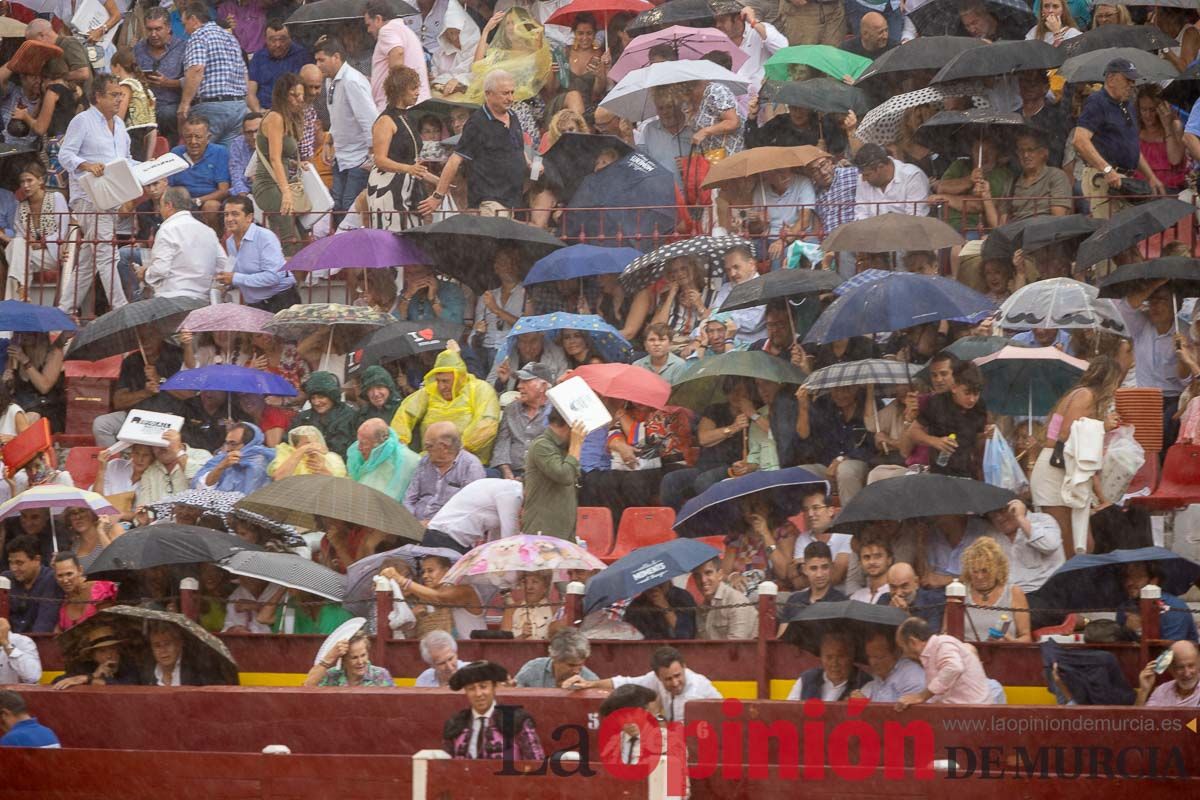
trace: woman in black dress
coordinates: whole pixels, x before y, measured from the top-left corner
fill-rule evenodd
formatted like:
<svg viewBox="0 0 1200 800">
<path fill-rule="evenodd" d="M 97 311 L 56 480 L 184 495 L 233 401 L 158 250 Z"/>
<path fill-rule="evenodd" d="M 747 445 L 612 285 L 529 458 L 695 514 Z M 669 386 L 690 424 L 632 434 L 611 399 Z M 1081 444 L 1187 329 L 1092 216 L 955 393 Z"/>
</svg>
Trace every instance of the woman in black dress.
<svg viewBox="0 0 1200 800">
<path fill-rule="evenodd" d="M 421 224 L 416 210 L 426 191 L 423 182 L 436 184 L 436 177 L 422 164 L 417 163 L 421 139 L 406 117 L 406 109 L 415 104 L 420 86 L 419 76 L 413 69 L 401 66 L 390 71 L 383 85 L 388 105 L 375 122 L 372 131 L 375 162 L 368 179 L 367 198 L 371 227 L 396 231 L 402 231 Z"/>
</svg>

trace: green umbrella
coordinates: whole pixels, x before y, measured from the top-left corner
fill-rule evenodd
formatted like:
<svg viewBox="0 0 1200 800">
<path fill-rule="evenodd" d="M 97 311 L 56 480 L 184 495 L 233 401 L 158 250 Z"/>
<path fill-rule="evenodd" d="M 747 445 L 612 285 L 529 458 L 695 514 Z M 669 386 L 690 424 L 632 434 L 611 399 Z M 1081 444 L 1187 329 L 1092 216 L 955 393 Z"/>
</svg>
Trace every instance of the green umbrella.
<svg viewBox="0 0 1200 800">
<path fill-rule="evenodd" d="M 734 351 L 706 358 L 687 369 L 674 383 L 668 403 L 700 411 L 708 406 L 725 400 L 725 379 L 729 377 L 759 378 L 770 381 L 798 386 L 805 382 L 807 375 L 787 360 L 761 351 Z"/>
<path fill-rule="evenodd" d="M 871 65 L 871 60 L 828 45 L 799 45 L 780 49 L 764 65 L 766 79 L 786 82 L 790 78 L 789 65 L 801 65 L 811 67 L 838 80 L 847 74 L 854 80 Z"/>
</svg>

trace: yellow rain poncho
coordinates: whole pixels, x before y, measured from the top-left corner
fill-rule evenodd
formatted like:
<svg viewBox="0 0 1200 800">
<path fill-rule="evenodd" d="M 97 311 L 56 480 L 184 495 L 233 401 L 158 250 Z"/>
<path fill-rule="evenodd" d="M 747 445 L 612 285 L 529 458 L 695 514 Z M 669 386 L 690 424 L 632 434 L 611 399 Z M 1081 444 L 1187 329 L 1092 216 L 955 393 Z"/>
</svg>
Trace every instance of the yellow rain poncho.
<svg viewBox="0 0 1200 800">
<path fill-rule="evenodd" d="M 419 428 L 423 440 L 425 431 L 430 424 L 442 421 L 453 422 L 460 433 L 465 448 L 486 464 L 490 458 L 493 444 L 498 432 L 500 414 L 499 399 L 494 389 L 488 383 L 469 374 L 463 360 L 457 353 L 447 350 L 438 354 L 434 367 L 425 375 L 422 389 L 404 399 L 390 424 L 402 444 L 411 444 L 414 431 Z M 451 400 L 446 400 L 439 391 L 436 376 L 443 373 L 453 373 L 454 380 Z"/>
<path fill-rule="evenodd" d="M 483 82 L 486 75 L 494 69 L 501 69 L 511 74 L 515 82 L 514 101 L 519 102 L 536 96 L 549 79 L 554 64 L 551 49 L 545 39 L 543 26 L 524 9 L 514 7 L 507 12 L 483 58 L 471 66 L 472 77 L 464 98 L 466 102 L 480 104 L 484 102 Z"/>
</svg>

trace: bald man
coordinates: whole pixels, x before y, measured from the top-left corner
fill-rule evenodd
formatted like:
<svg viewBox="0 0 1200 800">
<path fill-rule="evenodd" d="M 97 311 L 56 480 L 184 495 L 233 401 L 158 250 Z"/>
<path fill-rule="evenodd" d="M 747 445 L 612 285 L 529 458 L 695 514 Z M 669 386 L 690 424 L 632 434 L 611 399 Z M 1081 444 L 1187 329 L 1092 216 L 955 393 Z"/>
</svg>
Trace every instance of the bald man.
<svg viewBox="0 0 1200 800">
<path fill-rule="evenodd" d="M 1139 675 L 1139 683 L 1135 705 L 1154 707 L 1200 707 L 1200 650 L 1194 642 L 1184 640 L 1175 642 L 1170 649 L 1171 661 L 1167 669 L 1172 679 L 1155 688 L 1157 677 L 1155 666 L 1157 660 L 1149 662 Z"/>
<path fill-rule="evenodd" d="M 910 564 L 903 562 L 897 562 L 887 571 L 888 593 L 880 597 L 878 604 L 886 604 L 906 611 L 925 620 L 934 631 L 941 631 L 945 598 L 943 593 L 921 587 L 918 575 Z"/>
<path fill-rule="evenodd" d="M 347 474 L 353 480 L 380 491 L 402 503 L 420 458 L 417 453 L 400 443 L 395 433 L 383 419 L 373 418 L 362 423 L 357 430 L 357 442 L 349 447 L 346 453 Z"/>
<path fill-rule="evenodd" d="M 86 52 L 80 40 L 72 36 L 59 36 L 54 30 L 50 22 L 44 19 L 34 19 L 26 26 L 25 40 L 57 46 L 63 50 L 63 55 L 51 60 L 49 64 L 58 64 L 65 74 L 66 80 L 81 85 L 91 77 L 92 71 Z M 0 83 L 6 83 L 13 74 L 6 64 L 0 67 Z M 53 74 L 55 70 L 47 70 L 47 74 Z"/>
<path fill-rule="evenodd" d="M 305 88 L 304 128 L 300 144 L 300 159 L 308 161 L 314 158 L 313 143 L 318 129 L 328 130 L 331 125 L 325 100 L 324 79 L 319 69 L 313 64 L 306 64 L 300 70 L 298 74 Z M 319 168 L 328 168 L 321 159 L 316 159 Z"/>
<path fill-rule="evenodd" d="M 486 477 L 484 466 L 476 456 L 463 448 L 460 434 L 455 424 L 449 421 L 441 421 L 430 424 L 426 429 L 423 438 L 426 454 L 421 457 L 403 502 L 424 525 L 463 487 L 476 480 Z"/>
<path fill-rule="evenodd" d="M 862 16 L 857 36 L 849 39 L 841 45 L 841 49 L 869 59 L 874 60 L 893 47 L 897 43 L 889 41 L 889 22 L 882 13 L 871 11 Z"/>
</svg>

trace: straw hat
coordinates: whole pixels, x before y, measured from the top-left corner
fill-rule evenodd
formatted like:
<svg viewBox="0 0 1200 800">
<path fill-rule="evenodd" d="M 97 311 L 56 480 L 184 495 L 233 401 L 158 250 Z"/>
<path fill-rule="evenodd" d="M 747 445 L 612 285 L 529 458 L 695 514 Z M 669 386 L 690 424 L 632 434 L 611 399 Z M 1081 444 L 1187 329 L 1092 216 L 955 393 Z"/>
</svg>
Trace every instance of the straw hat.
<svg viewBox="0 0 1200 800">
<path fill-rule="evenodd" d="M 85 642 L 80 649 L 80 654 L 85 654 L 100 648 L 122 645 L 127 641 L 119 638 L 114 628 L 108 625 L 95 625 L 85 635 Z"/>
</svg>

